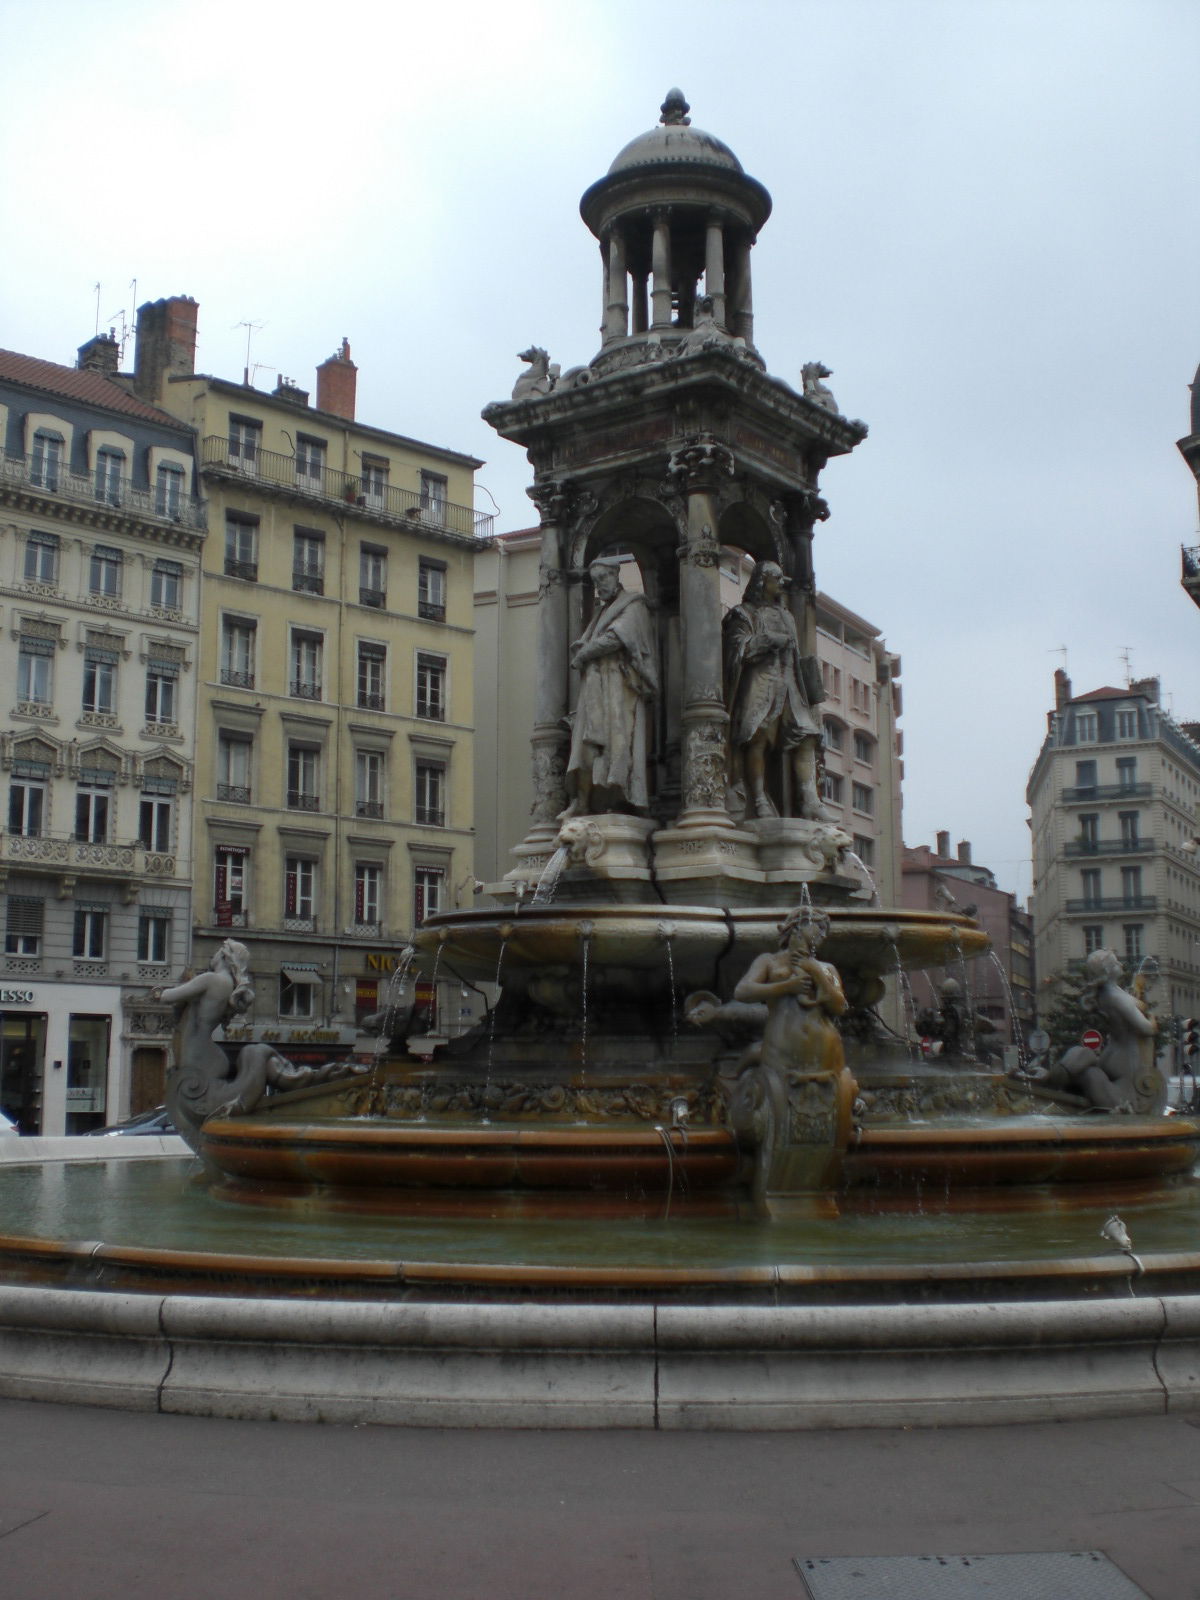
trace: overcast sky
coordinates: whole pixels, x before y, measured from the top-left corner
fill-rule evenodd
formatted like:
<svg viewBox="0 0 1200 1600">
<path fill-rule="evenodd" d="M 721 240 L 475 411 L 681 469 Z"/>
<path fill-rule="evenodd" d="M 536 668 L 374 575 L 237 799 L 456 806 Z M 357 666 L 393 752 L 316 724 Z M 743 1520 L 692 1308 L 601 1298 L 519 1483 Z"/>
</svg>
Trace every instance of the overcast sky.
<svg viewBox="0 0 1200 1600">
<path fill-rule="evenodd" d="M 754 255 L 757 342 L 770 371 L 797 385 L 803 360 L 823 359 L 842 410 L 871 424 L 867 442 L 824 474 L 833 517 L 817 531 L 820 586 L 879 626 L 903 660 L 906 842 L 929 842 L 942 826 L 1023 896 L 1030 888 L 1024 783 L 1039 746 L 1062 648 L 1077 692 L 1139 676 L 1158 672 L 1176 716 L 1200 718 L 1200 615 L 1178 587 L 1179 544 L 1198 542 L 1195 489 L 1173 442 L 1187 431 L 1189 382 L 1200 360 L 1199 7 L 1195 0 L 670 0 L 444 0 L 438 4 L 237 0 L 0 0 L 0 160 L 5 176 L 5 247 L 0 253 L 0 345 L 67 363 L 97 324 L 108 326 L 137 301 L 188 292 L 200 301 L 200 369 L 240 377 L 250 321 L 257 383 L 269 389 L 280 371 L 303 384 L 346 335 L 358 364 L 361 419 L 479 455 L 504 529 L 530 523 L 526 460 L 479 421 L 480 407 L 511 392 L 519 350 L 536 341 L 566 368 L 598 349 L 599 253 L 577 214 L 578 197 L 629 139 L 654 124 L 666 88 L 680 84 L 698 125 L 726 140 L 775 201 Z"/>
</svg>

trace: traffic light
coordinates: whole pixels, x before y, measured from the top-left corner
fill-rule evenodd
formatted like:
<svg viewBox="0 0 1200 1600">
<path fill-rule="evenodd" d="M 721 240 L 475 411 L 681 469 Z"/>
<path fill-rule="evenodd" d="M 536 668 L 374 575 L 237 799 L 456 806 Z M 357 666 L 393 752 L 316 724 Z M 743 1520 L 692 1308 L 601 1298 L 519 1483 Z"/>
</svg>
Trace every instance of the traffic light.
<svg viewBox="0 0 1200 1600">
<path fill-rule="evenodd" d="M 1200 1020 L 1193 1018 L 1186 1018 L 1183 1022 L 1183 1032 L 1182 1047 L 1184 1056 L 1189 1062 L 1193 1061 L 1200 1052 Z"/>
</svg>

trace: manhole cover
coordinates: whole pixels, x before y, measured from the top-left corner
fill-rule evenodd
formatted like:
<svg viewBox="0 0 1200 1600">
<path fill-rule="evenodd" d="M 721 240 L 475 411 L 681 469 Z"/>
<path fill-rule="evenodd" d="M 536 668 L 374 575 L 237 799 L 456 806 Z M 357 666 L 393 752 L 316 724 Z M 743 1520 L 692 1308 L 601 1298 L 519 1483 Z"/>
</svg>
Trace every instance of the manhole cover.
<svg viewBox="0 0 1200 1600">
<path fill-rule="evenodd" d="M 1143 1590 L 1132 1583 L 1104 1554 L 1094 1551 L 1081 1552 L 821 1558 L 794 1557 L 794 1563 L 812 1600 L 1150 1600 Z"/>
</svg>

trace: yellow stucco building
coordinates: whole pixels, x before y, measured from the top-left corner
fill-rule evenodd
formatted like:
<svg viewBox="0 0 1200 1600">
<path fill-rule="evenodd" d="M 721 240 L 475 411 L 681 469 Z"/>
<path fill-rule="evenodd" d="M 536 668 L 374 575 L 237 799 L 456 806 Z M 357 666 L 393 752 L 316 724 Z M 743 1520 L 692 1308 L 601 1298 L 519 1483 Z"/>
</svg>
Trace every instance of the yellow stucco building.
<svg viewBox="0 0 1200 1600">
<path fill-rule="evenodd" d="M 250 950 L 255 1000 L 243 1031 L 275 1042 L 295 1060 L 315 1059 L 354 1041 L 356 1021 L 378 1008 L 400 952 L 424 916 L 470 896 L 473 879 L 473 560 L 491 520 L 472 511 L 475 459 L 356 421 L 355 370 L 347 343 L 318 369 L 315 398 L 283 378 L 272 393 L 194 372 L 197 303 L 182 296 L 140 308 L 136 389 L 194 427 L 210 522 L 204 562 L 197 724 L 194 960 L 199 966 L 226 936 L 242 940 Z M 470 1013 L 456 982 L 418 995 L 437 1031 L 457 1031 Z"/>
</svg>

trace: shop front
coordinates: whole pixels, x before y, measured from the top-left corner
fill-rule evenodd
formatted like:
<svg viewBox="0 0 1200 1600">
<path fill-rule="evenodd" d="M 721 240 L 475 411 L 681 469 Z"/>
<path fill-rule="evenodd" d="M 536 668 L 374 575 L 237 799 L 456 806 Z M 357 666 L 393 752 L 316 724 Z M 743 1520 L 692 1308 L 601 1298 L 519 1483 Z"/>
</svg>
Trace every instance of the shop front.
<svg viewBox="0 0 1200 1600">
<path fill-rule="evenodd" d="M 116 1101 L 118 1068 L 113 1055 L 113 1041 L 119 1038 L 119 991 L 102 986 L 30 983 L 0 986 L 0 1107 L 25 1135 L 54 1135 L 83 1133 L 108 1121 L 108 1107 Z"/>
</svg>

